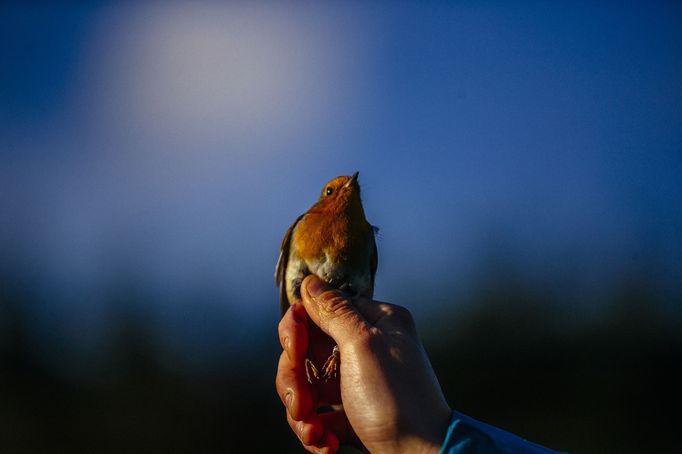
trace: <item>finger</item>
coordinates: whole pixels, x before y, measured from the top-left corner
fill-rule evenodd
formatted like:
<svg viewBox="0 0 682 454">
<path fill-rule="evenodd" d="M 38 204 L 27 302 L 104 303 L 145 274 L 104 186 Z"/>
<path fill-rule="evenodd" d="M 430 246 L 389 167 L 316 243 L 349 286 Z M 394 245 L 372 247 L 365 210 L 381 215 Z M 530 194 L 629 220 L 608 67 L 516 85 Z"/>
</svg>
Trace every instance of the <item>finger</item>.
<svg viewBox="0 0 682 454">
<path fill-rule="evenodd" d="M 321 414 L 319 416 L 326 431 L 333 433 L 339 442 L 348 445 L 352 445 L 359 449 L 363 449 L 365 447 L 355 433 L 344 411 L 342 410 L 338 411 Z"/>
<path fill-rule="evenodd" d="M 314 445 L 304 445 L 303 447 L 308 451 L 317 454 L 332 454 L 337 452 L 339 448 L 340 443 L 337 437 L 331 432 L 325 432 L 321 440 L 318 444 Z"/>
<path fill-rule="evenodd" d="M 340 411 L 313 415 L 310 420 L 300 421 L 296 421 L 287 414 L 287 419 L 291 428 L 296 434 L 306 450 L 315 453 L 333 453 L 337 451 L 342 442 L 356 447 L 362 449 L 363 445 L 359 440 L 352 429 L 344 412 Z"/>
<path fill-rule="evenodd" d="M 332 454 L 337 452 L 339 448 L 340 443 L 338 438 L 333 432 L 327 431 L 323 435 L 322 439 L 318 445 L 319 449 L 318 453 L 325 454 Z"/>
<path fill-rule="evenodd" d="M 295 420 L 301 420 L 313 411 L 313 400 L 310 387 L 305 378 L 305 371 L 299 367 L 295 367 L 289 359 L 287 354 L 283 352 L 280 357 L 276 378 L 276 387 L 278 394 L 288 411 Z"/>
<path fill-rule="evenodd" d="M 301 290 L 303 305 L 312 321 L 328 335 L 342 348 L 344 343 L 364 333 L 368 333 L 371 327 L 353 304 L 352 299 L 339 290 L 332 287 L 313 275 L 309 275 L 302 283 Z"/>
<path fill-rule="evenodd" d="M 351 440 L 351 429 L 348 420 L 344 411 L 336 411 L 320 414 L 319 416 L 326 431 L 329 431 L 335 434 L 340 441 L 347 442 Z"/>
<path fill-rule="evenodd" d="M 291 362 L 296 366 L 301 366 L 306 356 L 308 348 L 308 338 L 307 315 L 304 308 L 299 304 L 295 302 L 287 311 L 278 325 L 279 336 L 281 345 L 287 354 Z"/>
<path fill-rule="evenodd" d="M 321 419 L 315 415 L 310 420 L 295 420 L 287 411 L 287 420 L 291 428 L 303 445 L 316 446 L 321 439 L 324 433 L 324 428 Z"/>
</svg>

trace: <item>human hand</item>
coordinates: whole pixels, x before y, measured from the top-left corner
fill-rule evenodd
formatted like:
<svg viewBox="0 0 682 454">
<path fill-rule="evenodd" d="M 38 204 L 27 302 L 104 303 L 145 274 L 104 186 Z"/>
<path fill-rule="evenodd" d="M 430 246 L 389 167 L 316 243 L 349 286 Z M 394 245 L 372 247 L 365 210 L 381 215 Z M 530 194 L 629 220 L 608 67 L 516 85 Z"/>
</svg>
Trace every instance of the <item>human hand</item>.
<svg viewBox="0 0 682 454">
<path fill-rule="evenodd" d="M 412 317 L 407 310 L 399 306 L 373 301 L 366 298 L 350 298 L 314 276 L 308 276 L 301 286 L 302 304 L 293 304 L 280 322 L 279 333 L 284 351 L 280 358 L 276 382 L 278 392 L 286 408 L 288 422 L 307 450 L 311 452 L 332 453 L 342 444 L 351 444 L 374 453 L 438 452 L 446 432 L 451 413 L 416 331 Z M 310 353 L 315 361 L 329 354 L 335 342 L 339 347 L 341 358 L 339 379 L 310 386 L 306 378 L 305 363 L 309 342 L 312 347 Z M 319 414 L 314 410 L 321 405 L 330 405 L 343 403 L 343 410 Z M 308 324 L 308 318 L 316 325 Z"/>
</svg>

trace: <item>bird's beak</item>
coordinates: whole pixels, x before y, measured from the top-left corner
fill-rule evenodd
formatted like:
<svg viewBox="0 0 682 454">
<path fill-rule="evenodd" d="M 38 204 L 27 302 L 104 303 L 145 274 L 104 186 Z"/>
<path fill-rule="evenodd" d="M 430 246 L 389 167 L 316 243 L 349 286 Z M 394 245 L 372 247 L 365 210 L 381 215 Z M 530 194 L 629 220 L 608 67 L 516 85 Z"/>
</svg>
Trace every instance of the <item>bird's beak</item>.
<svg viewBox="0 0 682 454">
<path fill-rule="evenodd" d="M 357 177 L 358 179 L 359 172 L 356 171 L 350 178 L 344 186 L 346 187 L 350 187 L 352 185 L 357 182 Z"/>
</svg>

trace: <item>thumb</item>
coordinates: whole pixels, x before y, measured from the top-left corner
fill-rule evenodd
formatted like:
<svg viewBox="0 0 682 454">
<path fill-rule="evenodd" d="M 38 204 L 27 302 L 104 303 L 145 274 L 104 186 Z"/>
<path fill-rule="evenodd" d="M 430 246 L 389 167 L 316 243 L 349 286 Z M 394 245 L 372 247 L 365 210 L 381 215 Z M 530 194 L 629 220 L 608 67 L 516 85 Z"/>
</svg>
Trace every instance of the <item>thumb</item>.
<svg viewBox="0 0 682 454">
<path fill-rule="evenodd" d="M 361 334 L 369 331 L 370 325 L 354 305 L 351 298 L 339 290 L 331 286 L 314 275 L 308 275 L 301 284 L 301 293 L 303 305 L 312 321 L 328 335 L 341 347 L 345 343 Z"/>
</svg>

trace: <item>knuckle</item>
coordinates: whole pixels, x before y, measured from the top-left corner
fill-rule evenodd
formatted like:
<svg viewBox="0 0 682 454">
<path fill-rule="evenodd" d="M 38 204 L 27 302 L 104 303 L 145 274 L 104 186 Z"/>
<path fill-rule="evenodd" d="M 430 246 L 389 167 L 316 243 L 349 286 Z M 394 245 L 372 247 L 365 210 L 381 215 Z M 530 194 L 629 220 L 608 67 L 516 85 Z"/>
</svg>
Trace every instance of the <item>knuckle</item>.
<svg viewBox="0 0 682 454">
<path fill-rule="evenodd" d="M 285 316 L 279 321 L 278 326 L 278 331 L 280 335 L 281 336 L 286 324 L 285 325 L 286 313 Z"/>
<path fill-rule="evenodd" d="M 301 438 L 298 428 L 298 422 L 295 420 L 293 418 L 289 412 L 287 412 L 287 420 L 289 425 L 291 429 L 300 441 L 302 441 Z"/>
<path fill-rule="evenodd" d="M 275 379 L 275 386 L 278 394 L 284 403 L 284 399 L 283 386 L 281 380 L 280 374 L 277 374 L 276 378 Z"/>
<path fill-rule="evenodd" d="M 336 326 L 351 326 L 357 323 L 357 318 L 353 308 L 348 305 L 341 306 L 337 306 L 334 310 L 327 313 L 324 322 L 327 328 L 330 328 L 332 324 Z"/>
<path fill-rule="evenodd" d="M 350 313 L 352 313 L 353 309 L 348 298 L 330 290 L 327 295 L 321 300 L 320 311 L 328 318 L 336 318 L 343 317 Z"/>
<path fill-rule="evenodd" d="M 348 298 L 339 291 L 337 290 L 328 290 L 319 295 L 318 299 L 322 304 L 330 308 L 348 303 Z"/>
<path fill-rule="evenodd" d="M 276 389 L 279 394 L 283 396 L 283 391 L 285 387 L 283 382 L 284 378 L 283 365 L 285 354 L 283 351 L 280 357 L 279 364 L 275 378 L 275 383 Z"/>
<path fill-rule="evenodd" d="M 403 320 L 412 320 L 412 314 L 407 308 L 400 306 L 395 305 L 393 308 L 397 317 Z"/>
<path fill-rule="evenodd" d="M 299 439 L 306 444 L 305 441 L 304 432 L 305 426 L 303 421 L 296 421 L 295 425 L 294 426 L 295 431 Z"/>
<path fill-rule="evenodd" d="M 300 431 L 299 437 L 304 445 L 312 445 L 319 441 L 319 438 L 315 432 L 314 427 L 310 424 L 306 424 L 301 421 L 300 423 L 300 427 L 297 427 Z"/>
<path fill-rule="evenodd" d="M 387 315 L 406 328 L 413 330 L 415 329 L 414 319 L 410 311 L 406 308 L 402 306 L 394 305 L 388 305 L 388 308 L 386 309 Z"/>
<path fill-rule="evenodd" d="M 275 377 L 275 385 L 278 392 L 282 389 L 282 375 L 280 370 L 279 369 Z"/>
<path fill-rule="evenodd" d="M 286 351 L 288 347 L 287 344 L 287 339 L 289 339 L 290 340 L 293 336 L 293 332 L 289 329 L 284 329 L 279 332 L 279 339 L 282 349 Z"/>
</svg>

